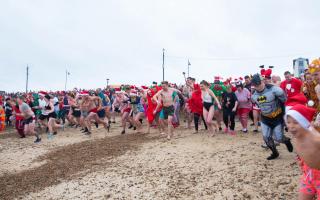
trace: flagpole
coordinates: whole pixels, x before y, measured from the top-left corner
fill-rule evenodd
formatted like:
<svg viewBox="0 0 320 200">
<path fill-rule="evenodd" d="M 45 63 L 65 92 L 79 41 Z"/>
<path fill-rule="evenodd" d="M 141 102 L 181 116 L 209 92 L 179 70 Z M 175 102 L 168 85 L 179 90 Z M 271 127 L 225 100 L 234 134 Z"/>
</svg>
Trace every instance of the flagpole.
<svg viewBox="0 0 320 200">
<path fill-rule="evenodd" d="M 190 72 L 190 64 L 191 66 L 189 59 L 188 60 L 188 77 L 190 77 L 189 70 Z"/>
<path fill-rule="evenodd" d="M 165 56 L 164 51 L 165 53 L 165 49 L 163 47 L 163 57 L 162 55 L 163 59 L 162 65 L 163 75 L 163 82 L 165 78 L 164 72 L 164 68 Z"/>
<path fill-rule="evenodd" d="M 109 80 L 111 79 L 107 78 L 106 81 L 107 79 L 107 90 L 109 87 Z"/>
<path fill-rule="evenodd" d="M 66 92 L 67 83 L 68 71 L 66 69 L 66 73 L 65 86 L 65 90 Z"/>
<path fill-rule="evenodd" d="M 26 93 L 28 93 L 28 86 L 29 72 L 29 67 L 27 64 L 26 73 Z"/>
</svg>

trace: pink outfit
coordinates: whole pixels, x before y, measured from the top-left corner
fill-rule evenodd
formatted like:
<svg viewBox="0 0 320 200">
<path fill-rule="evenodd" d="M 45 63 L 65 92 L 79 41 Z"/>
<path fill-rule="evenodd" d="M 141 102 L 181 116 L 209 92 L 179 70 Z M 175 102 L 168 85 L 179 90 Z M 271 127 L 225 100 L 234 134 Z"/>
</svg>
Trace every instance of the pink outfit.
<svg viewBox="0 0 320 200">
<path fill-rule="evenodd" d="M 303 173 L 303 174 L 300 181 L 300 190 L 298 190 L 302 193 L 310 195 L 317 195 L 317 200 L 320 200 L 320 170 L 313 169 L 308 166 L 307 165 L 303 160 L 298 158 L 298 159 L 300 162 L 301 169 Z"/>
<path fill-rule="evenodd" d="M 244 88 L 243 89 L 241 92 L 236 91 L 235 93 L 238 100 L 238 108 L 246 108 L 250 109 L 252 108 L 251 95 L 250 91 L 248 89 Z"/>
<path fill-rule="evenodd" d="M 242 127 L 246 129 L 247 127 L 249 115 L 249 113 L 251 110 L 252 109 L 251 94 L 249 90 L 245 88 L 243 88 L 243 90 L 241 92 L 237 91 L 235 93 L 238 100 L 238 113 L 239 119 L 241 123 Z"/>
</svg>

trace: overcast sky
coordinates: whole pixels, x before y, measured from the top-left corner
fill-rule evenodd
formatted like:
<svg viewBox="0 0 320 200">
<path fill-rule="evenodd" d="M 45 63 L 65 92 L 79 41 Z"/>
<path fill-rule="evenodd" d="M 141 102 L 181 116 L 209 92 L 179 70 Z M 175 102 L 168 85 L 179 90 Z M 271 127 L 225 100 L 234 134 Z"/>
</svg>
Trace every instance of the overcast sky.
<svg viewBox="0 0 320 200">
<path fill-rule="evenodd" d="M 105 87 L 107 78 L 111 79 L 109 84 L 125 83 L 150 85 L 154 81 L 162 81 L 162 48 L 165 48 L 165 80 L 181 83 L 183 79 L 182 72 L 187 70 L 187 60 L 190 59 L 191 65 L 190 74 L 199 80 L 212 80 L 215 75 L 226 76 L 242 76 L 259 71 L 258 66 L 262 64 L 275 66 L 274 72 L 279 74 L 292 69 L 292 60 L 300 56 L 311 58 L 320 57 L 320 1 L 316 0 L 240 0 L 157 0 L 19 0 L 1 0 L 0 7 L 0 90 L 13 91 L 24 91 L 26 65 L 30 67 L 29 89 L 64 90 L 65 70 L 70 71 L 67 88 L 90 88 Z"/>
</svg>

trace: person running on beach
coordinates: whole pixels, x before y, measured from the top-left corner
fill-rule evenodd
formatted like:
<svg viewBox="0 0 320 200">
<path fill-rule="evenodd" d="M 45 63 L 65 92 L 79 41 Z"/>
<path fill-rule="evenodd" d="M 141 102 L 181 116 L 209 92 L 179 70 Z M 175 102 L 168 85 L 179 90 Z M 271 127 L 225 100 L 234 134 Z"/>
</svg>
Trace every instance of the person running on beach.
<svg viewBox="0 0 320 200">
<path fill-rule="evenodd" d="M 311 123 L 317 110 L 300 104 L 297 104 L 288 110 L 286 114 L 286 123 L 289 131 L 293 136 L 295 141 L 295 147 L 298 155 L 298 159 L 303 174 L 300 180 L 299 200 L 311 200 L 316 198 L 320 200 L 320 159 L 319 155 L 320 149 L 320 133 L 315 129 Z M 318 123 L 317 121 L 314 123 Z"/>
<path fill-rule="evenodd" d="M 150 129 L 155 120 L 155 122 L 159 129 L 161 134 L 161 127 L 159 122 L 159 118 L 160 112 L 162 109 L 162 107 L 158 107 L 157 104 L 157 103 L 153 98 L 153 97 L 157 92 L 158 91 L 157 87 L 153 87 L 148 90 L 145 93 L 147 100 L 147 105 L 148 103 L 146 115 L 147 115 L 148 126 L 147 133 L 150 133 Z"/>
<path fill-rule="evenodd" d="M 142 120 L 144 116 L 145 111 L 143 106 L 142 105 L 142 99 L 137 90 L 131 90 L 129 99 L 128 100 L 128 101 L 130 108 L 131 111 L 129 115 L 131 124 L 136 128 L 133 129 L 137 130 L 137 133 L 140 133 L 142 128 Z"/>
<path fill-rule="evenodd" d="M 252 108 L 251 95 L 250 91 L 248 89 L 244 88 L 243 84 L 240 82 L 236 82 L 237 91 L 235 93 L 236 97 L 237 95 L 238 105 L 238 114 L 240 122 L 242 126 L 242 131 L 243 133 L 247 133 L 248 131 L 247 127 L 248 123 L 249 114 Z"/>
<path fill-rule="evenodd" d="M 26 137 L 24 133 L 24 126 L 23 121 L 24 117 L 23 117 L 19 108 L 19 104 L 15 101 L 12 100 L 11 103 L 13 109 L 13 113 L 12 113 L 15 119 L 15 126 L 17 131 L 20 136 L 20 138 L 24 138 Z"/>
<path fill-rule="evenodd" d="M 222 98 L 222 94 L 226 92 L 226 88 L 222 81 L 220 76 L 215 76 L 214 78 L 214 82 L 212 83 L 210 88 L 211 90 L 215 95 L 218 99 L 220 102 Z M 220 107 L 220 109 L 219 109 L 217 104 L 214 105 L 215 110 L 214 113 L 214 117 L 216 120 L 219 127 L 219 131 L 222 131 L 223 113 Z"/>
<path fill-rule="evenodd" d="M 107 122 L 103 120 L 105 117 L 105 112 L 103 117 L 103 111 L 101 110 L 105 110 L 102 108 L 102 102 L 100 98 L 98 96 L 92 97 L 86 94 L 89 94 L 87 93 L 82 93 L 84 94 L 83 98 L 84 96 L 83 102 L 84 100 L 84 104 L 86 104 L 88 109 L 88 114 L 86 118 L 85 119 L 85 123 L 87 130 L 85 133 L 86 135 L 90 135 L 91 133 L 91 121 L 94 120 L 97 128 L 98 126 L 99 122 L 100 123 L 104 125 L 105 129 L 109 130 L 109 127 L 108 122 Z M 101 117 L 101 119 L 99 119 L 98 112 L 100 113 Z"/>
<path fill-rule="evenodd" d="M 219 110 L 221 110 L 221 106 L 219 101 L 217 97 L 215 95 L 210 89 L 209 87 L 210 87 L 209 83 L 207 81 L 203 80 L 200 84 L 201 89 L 202 93 L 203 107 L 203 116 L 206 123 L 207 124 L 210 135 L 213 136 L 218 132 L 218 125 L 216 124 L 212 121 L 214 114 L 215 109 L 214 108 L 214 104 L 216 103 Z"/>
<path fill-rule="evenodd" d="M 114 92 L 113 95 L 112 110 L 111 116 L 112 120 L 112 123 L 116 123 L 116 121 L 115 121 L 117 113 L 121 113 L 120 107 L 121 105 L 121 93 L 120 89 L 116 88 L 115 94 Z"/>
<path fill-rule="evenodd" d="M 285 144 L 289 152 L 293 152 L 293 147 L 289 138 L 286 137 L 283 132 L 284 126 L 284 117 L 285 111 L 284 104 L 286 100 L 286 97 L 282 89 L 276 86 L 269 84 L 265 84 L 260 74 L 255 74 L 252 79 L 252 84 L 255 88 L 255 92 L 252 96 L 252 100 L 261 110 L 261 126 L 264 140 L 269 149 L 273 152 L 266 160 L 271 160 L 275 159 L 279 157 L 279 153 L 276 148 L 273 137 L 274 134 L 276 140 L 281 143 Z"/>
<path fill-rule="evenodd" d="M 226 127 L 224 132 L 233 135 L 235 135 L 235 130 L 234 132 L 235 126 L 235 117 L 238 104 L 238 100 L 235 94 L 232 90 L 232 89 L 231 85 L 227 85 L 229 86 L 226 86 L 227 90 L 227 92 L 222 94 L 223 104 L 223 119 Z"/>
<path fill-rule="evenodd" d="M 70 110 L 67 118 L 69 122 L 70 123 L 76 126 L 74 127 L 77 128 L 80 126 L 81 126 L 81 119 L 80 121 L 81 116 L 81 112 L 79 104 L 80 103 L 76 102 L 80 100 L 75 100 L 73 95 L 68 95 L 68 102 L 70 106 Z"/>
<path fill-rule="evenodd" d="M 200 85 L 195 83 L 195 79 L 190 77 L 187 80 L 187 84 L 191 89 L 192 93 L 190 98 L 188 100 L 188 109 L 190 109 L 190 112 L 193 113 L 194 118 L 195 132 L 194 132 L 195 134 L 198 133 L 199 120 L 200 118 L 201 117 L 204 124 L 206 130 L 208 129 L 203 115 L 203 111 L 202 92 L 200 86 Z"/>
<path fill-rule="evenodd" d="M 130 86 L 124 86 L 124 93 L 121 93 L 121 97 L 120 100 L 122 105 L 121 108 L 122 117 L 121 115 L 122 126 L 123 130 L 122 130 L 121 134 L 125 134 L 126 132 L 126 123 L 127 123 L 129 119 L 129 115 L 131 111 L 130 105 L 129 105 L 128 101 L 130 97 Z M 131 128 L 131 127 L 132 126 L 128 127 Z"/>
<path fill-rule="evenodd" d="M 41 142 L 41 139 L 38 133 L 36 132 L 35 131 L 35 115 L 33 111 L 31 109 L 29 105 L 24 102 L 24 97 L 20 96 L 19 98 L 18 96 L 17 102 L 19 106 L 19 111 L 20 109 L 21 113 L 16 113 L 16 116 L 22 116 L 24 119 L 24 135 L 33 134 L 36 136 L 36 141 L 35 139 L 34 143 L 38 143 Z"/>
<path fill-rule="evenodd" d="M 173 128 L 172 121 L 174 113 L 174 101 L 173 96 L 174 92 L 175 92 L 179 91 L 175 89 L 169 87 L 169 83 L 167 81 L 163 81 L 162 84 L 162 89 L 156 93 L 153 97 L 153 100 L 157 102 L 158 106 L 160 106 L 162 102 L 163 106 L 161 113 L 162 112 L 164 120 L 167 120 L 168 124 L 168 130 L 167 139 L 169 140 L 172 138 L 173 134 Z"/>
<path fill-rule="evenodd" d="M 47 124 L 49 131 L 48 135 L 48 139 L 53 139 L 54 132 L 56 135 L 57 128 L 61 128 L 64 129 L 64 125 L 58 125 L 56 122 L 57 115 L 54 109 L 53 99 L 52 101 L 51 98 L 48 94 L 46 95 L 45 95 L 44 99 L 46 103 L 46 104 L 44 108 L 45 109 L 45 113 L 48 117 L 48 124 Z"/>
<path fill-rule="evenodd" d="M 43 91 L 40 91 L 39 94 L 39 106 L 37 107 L 33 107 L 36 109 L 41 109 L 41 114 L 39 116 L 38 121 L 45 129 L 46 127 L 46 131 L 47 133 L 49 132 L 48 125 L 48 115 L 45 108 L 46 104 L 46 101 L 44 99 L 45 95 L 47 95 L 47 93 Z"/>
</svg>

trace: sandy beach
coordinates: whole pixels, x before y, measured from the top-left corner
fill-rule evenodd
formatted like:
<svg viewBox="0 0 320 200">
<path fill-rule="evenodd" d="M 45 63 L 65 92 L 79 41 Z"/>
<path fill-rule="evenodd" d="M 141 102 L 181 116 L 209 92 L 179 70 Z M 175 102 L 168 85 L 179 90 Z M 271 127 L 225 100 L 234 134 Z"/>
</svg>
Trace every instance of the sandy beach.
<svg viewBox="0 0 320 200">
<path fill-rule="evenodd" d="M 261 147 L 262 141 L 261 133 L 239 134 L 232 136 L 221 133 L 215 137 L 208 137 L 202 129 L 199 134 L 192 134 L 194 130 L 189 130 L 182 127 L 175 129 L 175 137 L 169 142 L 154 129 L 151 134 L 138 134 L 131 130 L 126 135 L 120 135 L 119 123 L 113 125 L 109 134 L 102 128 L 94 129 L 92 136 L 86 136 L 73 128 L 68 128 L 63 132 L 59 132 L 54 140 L 48 141 L 44 134 L 42 135 L 43 141 L 39 144 L 33 144 L 34 137 L 29 136 L 25 139 L 19 139 L 14 130 L 0 134 L 0 199 L 228 199 L 297 199 L 298 183 L 300 174 L 298 166 L 295 160 L 296 153 L 289 153 L 283 144 L 279 148 L 280 158 L 274 161 L 267 161 L 266 157 L 271 153 Z"/>
</svg>

